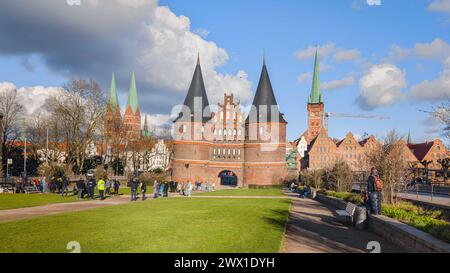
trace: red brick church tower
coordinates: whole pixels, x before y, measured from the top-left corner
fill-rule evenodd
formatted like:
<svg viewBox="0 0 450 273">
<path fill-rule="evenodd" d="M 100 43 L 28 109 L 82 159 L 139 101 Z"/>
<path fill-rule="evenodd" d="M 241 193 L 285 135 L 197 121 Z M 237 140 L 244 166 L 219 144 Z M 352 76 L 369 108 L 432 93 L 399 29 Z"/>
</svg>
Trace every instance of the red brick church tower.
<svg viewBox="0 0 450 273">
<path fill-rule="evenodd" d="M 308 98 L 307 110 L 308 112 L 308 128 L 305 136 L 308 144 L 317 136 L 323 127 L 324 107 L 323 99 L 322 95 L 320 91 L 320 85 L 318 65 L 318 54 L 316 49 L 315 58 L 314 71 L 311 92 Z"/>
<path fill-rule="evenodd" d="M 127 100 L 127 104 L 124 115 L 123 121 L 124 127 L 127 133 L 127 136 L 132 139 L 136 139 L 140 137 L 141 131 L 141 115 L 140 110 L 137 93 L 136 81 L 135 77 L 135 73 L 133 71 L 129 91 Z"/>
<path fill-rule="evenodd" d="M 118 98 L 116 87 L 115 75 L 113 72 L 110 87 L 109 97 L 107 105 L 105 111 L 104 123 L 105 129 L 106 134 L 108 138 L 115 134 L 119 134 L 122 129 L 122 120 Z"/>
</svg>

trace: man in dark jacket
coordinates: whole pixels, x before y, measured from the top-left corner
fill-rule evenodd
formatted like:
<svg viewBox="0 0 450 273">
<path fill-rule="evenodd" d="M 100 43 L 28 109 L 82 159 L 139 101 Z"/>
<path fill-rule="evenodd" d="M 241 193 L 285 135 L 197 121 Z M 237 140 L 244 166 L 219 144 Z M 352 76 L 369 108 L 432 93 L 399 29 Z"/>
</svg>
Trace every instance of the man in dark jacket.
<svg viewBox="0 0 450 273">
<path fill-rule="evenodd" d="M 382 198 L 381 191 L 377 190 L 376 184 L 376 180 L 379 179 L 379 175 L 377 170 L 374 166 L 371 170 L 371 174 L 368 179 L 367 182 L 367 191 L 369 196 L 369 200 L 371 207 L 371 212 L 374 214 L 381 214 L 381 204 Z"/>
<path fill-rule="evenodd" d="M 64 198 L 65 197 L 68 195 L 68 191 L 69 181 L 67 177 L 65 176 L 63 176 L 62 179 L 62 190 L 61 194 Z"/>
<path fill-rule="evenodd" d="M 85 183 L 83 179 L 79 179 L 81 180 L 78 180 L 76 184 L 78 193 L 78 199 L 82 199 L 84 198 L 85 188 L 86 187 Z"/>
<path fill-rule="evenodd" d="M 96 185 L 95 181 L 93 177 L 90 177 L 88 181 L 86 186 L 87 186 L 88 199 L 89 198 L 94 199 L 94 192 Z"/>
<path fill-rule="evenodd" d="M 142 182 L 141 188 L 142 200 L 144 201 L 146 199 L 146 195 L 147 185 L 145 182 Z"/>
<path fill-rule="evenodd" d="M 131 201 L 136 201 L 137 199 L 137 190 L 139 186 L 139 181 L 137 177 L 135 177 L 131 182 Z"/>
</svg>

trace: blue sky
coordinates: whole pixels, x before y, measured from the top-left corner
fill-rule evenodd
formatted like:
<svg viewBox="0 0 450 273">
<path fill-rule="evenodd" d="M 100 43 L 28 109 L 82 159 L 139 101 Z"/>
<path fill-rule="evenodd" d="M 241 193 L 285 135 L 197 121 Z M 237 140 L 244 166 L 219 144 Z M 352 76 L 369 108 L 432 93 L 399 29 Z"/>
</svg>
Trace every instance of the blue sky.
<svg viewBox="0 0 450 273">
<path fill-rule="evenodd" d="M 389 130 L 395 128 L 405 135 L 411 129 L 414 140 L 419 141 L 439 137 L 438 126 L 420 109 L 427 110 L 445 100 L 450 91 L 450 79 L 446 78 L 446 66 L 444 58 L 450 57 L 446 47 L 450 41 L 450 2 L 446 0 L 382 0 L 379 5 L 369 5 L 363 0 L 337 0 L 309 1 L 287 0 L 280 1 L 268 0 L 218 0 L 214 1 L 192 0 L 161 0 L 157 5 L 166 6 L 178 17 L 183 15 L 190 19 L 190 32 L 199 34 L 204 41 L 213 42 L 227 53 L 228 58 L 219 65 L 211 65 L 211 69 L 222 75 L 235 75 L 238 70 L 245 71 L 251 86 L 251 92 L 255 91 L 261 69 L 262 51 L 266 51 L 268 69 L 278 102 L 288 121 L 288 136 L 292 141 L 306 129 L 306 102 L 312 83 L 305 73 L 313 70 L 313 59 L 307 56 L 299 57 L 299 53 L 314 45 L 318 45 L 321 58 L 320 81 L 324 84 L 344 79 L 348 80 L 346 84 L 342 83 L 340 87 L 323 90 L 326 111 L 331 112 L 390 116 L 391 120 L 330 119 L 330 134 L 335 137 L 343 137 L 349 130 L 360 136 L 365 132 L 381 137 Z M 60 86 L 71 76 L 84 76 L 70 62 L 54 64 L 50 58 L 40 50 L 29 50 L 25 53 L 8 51 L 0 49 L 0 82 L 13 82 L 17 87 L 28 86 Z M 149 97 L 142 102 L 149 115 L 168 115 L 169 109 L 152 107 L 153 94 L 169 86 L 151 88 L 154 81 L 151 77 L 145 82 L 138 83 L 140 95 Z M 384 93 L 396 97 L 386 102 L 377 101 L 377 94 L 369 94 L 365 103 L 361 103 L 361 89 L 374 93 L 390 79 L 378 79 L 375 73 L 390 70 L 396 73 L 391 82 L 399 82 Z M 425 81 L 433 82 L 431 87 L 443 90 L 441 95 L 417 95 L 428 86 L 415 87 Z M 119 68 L 112 67 L 102 72 L 98 80 L 106 90 L 111 71 Z M 119 97 L 124 100 L 128 83 L 125 73 L 119 85 L 122 90 Z M 336 54 L 351 51 L 356 54 L 343 61 L 336 61 Z M 146 77 L 144 71 L 130 65 L 128 70 L 136 70 L 139 79 Z M 181 103 L 186 87 L 184 93 L 180 91 L 173 98 L 173 104 Z M 225 83 L 221 88 L 207 88 L 209 92 L 219 92 L 227 88 Z M 359 80 L 365 77 L 370 86 L 362 87 Z M 186 65 L 186 74 L 192 73 L 194 67 Z M 298 80 L 302 73 L 306 76 L 303 81 Z M 393 45 L 399 48 L 395 53 L 392 49 Z M 135 58 L 131 49 L 129 58 Z M 329 58 L 323 59 L 323 51 Z M 209 52 L 206 48 L 201 54 Z M 186 53 L 194 56 L 196 52 Z"/>
</svg>

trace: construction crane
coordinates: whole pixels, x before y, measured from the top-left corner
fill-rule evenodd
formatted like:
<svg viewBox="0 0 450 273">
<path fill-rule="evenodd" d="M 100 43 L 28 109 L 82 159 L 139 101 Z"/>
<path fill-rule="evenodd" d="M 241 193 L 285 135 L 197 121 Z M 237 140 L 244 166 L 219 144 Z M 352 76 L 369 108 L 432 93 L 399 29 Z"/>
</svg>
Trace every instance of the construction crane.
<svg viewBox="0 0 450 273">
<path fill-rule="evenodd" d="M 328 122 L 330 117 L 343 118 L 351 118 L 370 119 L 374 119 L 385 120 L 390 119 L 390 117 L 374 115 L 355 114 L 339 113 L 326 112 L 325 115 L 325 128 L 328 132 Z"/>
</svg>

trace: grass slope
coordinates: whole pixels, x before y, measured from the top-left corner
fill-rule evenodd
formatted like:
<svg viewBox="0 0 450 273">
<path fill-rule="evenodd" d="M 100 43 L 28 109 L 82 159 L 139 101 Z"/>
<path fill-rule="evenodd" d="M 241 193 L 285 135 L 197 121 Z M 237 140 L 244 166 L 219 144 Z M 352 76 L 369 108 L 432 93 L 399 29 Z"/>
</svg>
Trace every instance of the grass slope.
<svg viewBox="0 0 450 273">
<path fill-rule="evenodd" d="M 235 199 L 171 198 L 169 199 L 159 199 L 76 212 L 5 223 L 0 224 L 0 252 L 70 252 L 65 248 L 69 241 L 80 241 L 82 252 L 279 252 L 290 205 L 290 200 L 280 199 Z"/>
</svg>

